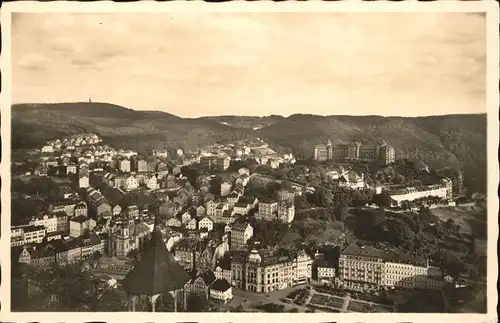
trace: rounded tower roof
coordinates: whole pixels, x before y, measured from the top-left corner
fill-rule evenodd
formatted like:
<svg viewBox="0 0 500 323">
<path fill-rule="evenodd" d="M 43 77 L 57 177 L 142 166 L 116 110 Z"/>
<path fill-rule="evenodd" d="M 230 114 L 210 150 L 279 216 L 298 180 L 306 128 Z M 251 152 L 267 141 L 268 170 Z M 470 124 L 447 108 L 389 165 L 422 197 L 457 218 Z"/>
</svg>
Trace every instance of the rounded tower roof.
<svg viewBox="0 0 500 323">
<path fill-rule="evenodd" d="M 249 254 L 247 258 L 247 261 L 251 261 L 253 262 L 260 263 L 261 261 L 261 257 L 257 250 L 255 249 L 253 249 Z"/>
</svg>

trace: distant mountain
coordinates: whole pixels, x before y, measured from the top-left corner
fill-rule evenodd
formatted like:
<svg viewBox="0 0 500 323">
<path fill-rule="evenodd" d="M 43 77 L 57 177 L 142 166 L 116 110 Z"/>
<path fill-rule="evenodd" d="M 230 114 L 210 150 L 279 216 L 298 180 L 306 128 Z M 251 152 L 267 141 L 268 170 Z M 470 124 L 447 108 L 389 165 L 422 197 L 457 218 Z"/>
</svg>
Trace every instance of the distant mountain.
<svg viewBox="0 0 500 323">
<path fill-rule="evenodd" d="M 248 136 L 247 132 L 206 119 L 195 119 L 181 118 L 167 113 L 156 111 L 136 111 L 119 106 L 105 103 L 84 103 L 30 104 L 21 104 L 12 106 L 12 149 L 40 147 L 44 142 L 61 136 L 85 132 L 93 132 L 99 135 L 109 143 L 118 148 L 131 148 L 141 151 L 162 148 L 180 148 L 192 150 L 214 143 L 224 143 L 242 139 Z"/>
<path fill-rule="evenodd" d="M 226 143 L 244 139 L 261 138 L 275 149 L 293 153 L 300 158 L 311 158 L 314 144 L 324 143 L 329 139 L 334 143 L 351 142 L 355 140 L 365 143 L 374 143 L 384 140 L 395 148 L 398 158 L 412 158 L 424 161 L 433 168 L 450 167 L 463 169 L 465 184 L 473 191 L 485 192 L 486 182 L 486 115 L 455 115 L 411 118 L 370 116 L 322 116 L 298 114 L 286 118 L 281 116 L 258 117 L 232 116 L 208 117 L 193 119 L 178 117 L 167 113 L 155 111 L 137 111 L 106 103 L 62 103 L 58 104 L 25 104 L 12 106 L 12 149 L 40 147 L 45 141 L 65 135 L 84 132 L 95 132 L 117 148 L 132 148 L 142 152 L 156 148 L 180 148 L 192 150 L 214 143 Z"/>
</svg>

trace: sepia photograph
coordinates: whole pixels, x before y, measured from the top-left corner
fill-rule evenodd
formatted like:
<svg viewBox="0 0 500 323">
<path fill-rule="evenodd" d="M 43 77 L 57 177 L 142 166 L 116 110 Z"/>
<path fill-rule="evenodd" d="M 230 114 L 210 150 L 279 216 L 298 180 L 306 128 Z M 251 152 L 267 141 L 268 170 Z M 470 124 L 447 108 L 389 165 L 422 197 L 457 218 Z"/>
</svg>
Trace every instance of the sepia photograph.
<svg viewBox="0 0 500 323">
<path fill-rule="evenodd" d="M 177 10 L 158 12 L 73 12 L 11 12 L 11 18 L 10 194 L 10 213 L 1 216 L 10 218 L 10 235 L 3 236 L 3 244 L 10 244 L 10 260 L 3 257 L 2 266 L 10 265 L 10 308 L 11 312 L 342 313 L 357 314 L 452 313 L 487 314 L 489 298 L 487 283 L 496 284 L 487 263 L 496 259 L 496 250 L 489 247 L 488 215 L 489 208 L 488 179 L 498 183 L 498 175 L 488 173 L 487 135 L 498 133 L 498 124 L 489 129 L 488 114 L 498 115 L 498 106 L 488 105 L 487 11 L 428 10 L 382 11 Z"/>
</svg>

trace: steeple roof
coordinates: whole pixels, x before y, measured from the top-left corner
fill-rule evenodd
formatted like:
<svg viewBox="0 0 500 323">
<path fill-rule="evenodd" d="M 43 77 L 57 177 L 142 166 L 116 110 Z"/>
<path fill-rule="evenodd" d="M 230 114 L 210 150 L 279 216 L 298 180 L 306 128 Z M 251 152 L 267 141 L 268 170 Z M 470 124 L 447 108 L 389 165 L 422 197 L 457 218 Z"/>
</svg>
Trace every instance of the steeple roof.
<svg viewBox="0 0 500 323">
<path fill-rule="evenodd" d="M 123 286 L 128 293 L 139 295 L 149 295 L 149 296 L 166 293 L 175 290 L 183 288 L 185 284 L 190 278 L 188 274 L 177 262 L 166 247 L 160 233 L 157 228 L 156 220 L 150 247 L 144 251 L 139 262 L 127 275 L 123 281 Z"/>
</svg>

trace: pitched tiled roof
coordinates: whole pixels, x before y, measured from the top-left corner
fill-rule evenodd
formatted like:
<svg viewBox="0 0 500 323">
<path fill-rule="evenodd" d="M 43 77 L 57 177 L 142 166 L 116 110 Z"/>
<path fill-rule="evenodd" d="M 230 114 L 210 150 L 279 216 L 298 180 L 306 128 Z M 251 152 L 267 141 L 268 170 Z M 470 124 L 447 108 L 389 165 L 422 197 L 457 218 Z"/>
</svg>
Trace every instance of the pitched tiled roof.
<svg viewBox="0 0 500 323">
<path fill-rule="evenodd" d="M 230 224 L 231 231 L 241 231 L 241 232 L 245 231 L 248 226 L 248 223 L 235 223 L 237 222 Z"/>
<path fill-rule="evenodd" d="M 200 273 L 199 276 L 200 277 L 202 278 L 206 285 L 209 285 L 216 280 L 215 274 L 210 270 L 208 270 Z"/>
<path fill-rule="evenodd" d="M 210 286 L 211 288 L 211 289 L 223 292 L 227 291 L 231 286 L 229 282 L 226 281 L 228 280 L 222 279 L 218 279 L 213 282 L 214 283 Z"/>
<path fill-rule="evenodd" d="M 88 218 L 86 216 L 82 215 L 75 217 L 70 220 L 70 221 L 80 223 L 82 223 L 88 220 Z"/>
</svg>

